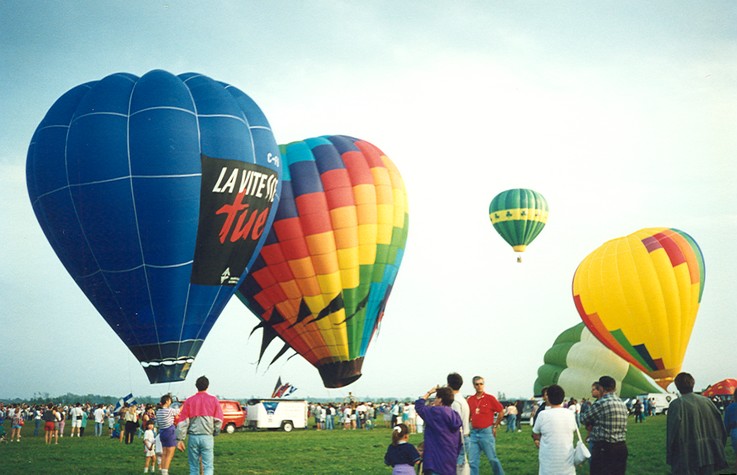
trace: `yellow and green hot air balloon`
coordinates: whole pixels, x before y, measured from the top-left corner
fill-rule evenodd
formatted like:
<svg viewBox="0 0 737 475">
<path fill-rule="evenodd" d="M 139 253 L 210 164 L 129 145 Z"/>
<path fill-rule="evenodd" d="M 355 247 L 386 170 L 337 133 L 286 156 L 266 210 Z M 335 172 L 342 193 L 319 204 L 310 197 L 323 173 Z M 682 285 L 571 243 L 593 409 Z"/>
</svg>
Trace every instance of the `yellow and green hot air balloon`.
<svg viewBox="0 0 737 475">
<path fill-rule="evenodd" d="M 653 378 L 661 387 L 666 388 L 680 370 L 703 293 L 705 274 L 704 259 L 698 244 L 685 232 L 668 228 L 648 228 L 607 242 L 586 257 L 576 270 L 573 280 L 573 298 L 581 318 L 589 329 L 601 342 L 620 356 Z"/>
<path fill-rule="evenodd" d="M 515 252 L 521 253 L 540 233 L 546 224 L 549 211 L 547 202 L 542 194 L 533 190 L 519 188 L 504 191 L 495 196 L 492 200 L 489 207 L 489 217 L 495 229 L 507 243 L 511 245 Z M 516 259 L 521 263 L 521 255 Z"/>
</svg>

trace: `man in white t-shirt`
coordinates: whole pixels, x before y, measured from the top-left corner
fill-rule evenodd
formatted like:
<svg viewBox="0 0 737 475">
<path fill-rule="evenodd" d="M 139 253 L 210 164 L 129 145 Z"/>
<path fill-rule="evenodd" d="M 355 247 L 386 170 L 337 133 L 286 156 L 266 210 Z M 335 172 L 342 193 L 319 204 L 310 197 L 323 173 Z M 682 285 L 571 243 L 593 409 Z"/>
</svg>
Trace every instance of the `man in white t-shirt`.
<svg viewBox="0 0 737 475">
<path fill-rule="evenodd" d="M 102 406 L 102 403 L 94 410 L 93 415 L 95 422 L 95 435 L 99 437 L 102 435 L 103 430 L 103 426 L 105 418 L 105 411 Z"/>
<path fill-rule="evenodd" d="M 451 408 L 459 414 L 463 423 L 462 427 L 464 439 L 463 440 L 463 448 L 458 456 L 457 465 L 464 465 L 467 459 L 467 452 L 468 438 L 470 434 L 470 409 L 467 401 L 460 393 L 460 389 L 463 384 L 463 379 L 461 375 L 457 373 L 450 373 L 447 377 L 447 385 L 453 390 L 454 398 Z"/>
<path fill-rule="evenodd" d="M 71 420 L 72 425 L 70 437 L 75 437 L 75 432 L 77 437 L 80 437 L 80 431 L 82 419 L 83 411 L 81 407 L 81 403 L 77 402 L 74 407 L 70 410 Z"/>
</svg>

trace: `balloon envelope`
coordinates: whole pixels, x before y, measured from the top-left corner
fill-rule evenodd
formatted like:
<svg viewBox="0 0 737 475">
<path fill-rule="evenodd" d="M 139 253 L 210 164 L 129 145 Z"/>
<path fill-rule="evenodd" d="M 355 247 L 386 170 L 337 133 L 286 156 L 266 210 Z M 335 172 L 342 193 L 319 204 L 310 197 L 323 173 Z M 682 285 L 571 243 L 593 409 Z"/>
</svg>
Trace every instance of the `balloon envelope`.
<svg viewBox="0 0 737 475">
<path fill-rule="evenodd" d="M 158 69 L 139 77 L 121 72 L 71 89 L 55 102 L 35 131 L 27 156 L 27 185 L 34 212 L 53 249 L 82 291 L 141 363 L 151 383 L 183 380 L 205 337 L 259 251 L 276 211 L 280 171 L 278 149 L 265 116 L 248 96 L 236 88 L 192 72 L 176 76 Z"/>
<path fill-rule="evenodd" d="M 520 188 L 507 190 L 500 193 L 493 198 L 489 206 L 489 217 L 495 229 L 510 246 L 517 252 L 523 252 L 526 248 L 540 233 L 546 224 L 549 212 L 547 202 L 543 195 L 533 190 Z"/>
<path fill-rule="evenodd" d="M 403 256 L 408 226 L 407 199 L 403 182 L 397 168 L 383 152 L 369 142 L 345 136 L 323 136 L 280 146 L 285 166 L 282 195 L 274 225 L 251 273 L 239 288 L 238 297 L 262 322 L 265 345 L 277 335 L 318 369 L 326 387 L 342 387 L 361 377 L 361 366 L 369 344 L 380 322 Z"/>
<path fill-rule="evenodd" d="M 711 397 L 721 395 L 728 396 L 732 396 L 737 388 L 737 379 L 732 378 L 728 378 L 711 385 L 709 388 L 702 392 L 702 395 L 706 397 Z"/>
<path fill-rule="evenodd" d="M 591 398 L 591 384 L 604 375 L 612 376 L 617 381 L 617 393 L 622 397 L 626 398 L 648 393 L 663 392 L 660 388 L 639 370 L 625 361 L 598 341 L 585 326 L 582 322 L 561 333 L 556 339 L 552 347 L 545 353 L 543 365 L 538 368 L 538 376 L 534 384 L 535 394 L 541 394 L 543 387 L 557 383 L 565 390 L 566 397 Z"/>
<path fill-rule="evenodd" d="M 586 257 L 578 267 L 573 280 L 573 299 L 583 322 L 598 339 L 614 352 L 652 377 L 661 387 L 666 388 L 680 370 L 702 296 L 705 276 L 704 260 L 698 245 L 689 235 L 679 230 L 666 228 L 648 228 L 607 242 Z"/>
</svg>

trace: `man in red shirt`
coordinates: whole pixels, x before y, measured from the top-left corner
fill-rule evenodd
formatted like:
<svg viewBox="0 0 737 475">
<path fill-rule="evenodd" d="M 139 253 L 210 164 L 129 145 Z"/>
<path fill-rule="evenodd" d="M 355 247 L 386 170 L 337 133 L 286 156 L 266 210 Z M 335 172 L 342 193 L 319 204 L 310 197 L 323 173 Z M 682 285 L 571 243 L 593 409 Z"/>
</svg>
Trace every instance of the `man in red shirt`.
<svg viewBox="0 0 737 475">
<path fill-rule="evenodd" d="M 496 431 L 502 421 L 504 408 L 498 400 L 492 395 L 485 393 L 484 388 L 484 378 L 480 376 L 474 376 L 473 383 L 476 393 L 467 398 L 470 410 L 471 428 L 469 440 L 469 462 L 471 470 L 471 475 L 478 475 L 480 462 L 480 451 L 484 452 L 489 460 L 495 475 L 503 475 L 504 471 L 496 453 L 495 444 Z"/>
</svg>

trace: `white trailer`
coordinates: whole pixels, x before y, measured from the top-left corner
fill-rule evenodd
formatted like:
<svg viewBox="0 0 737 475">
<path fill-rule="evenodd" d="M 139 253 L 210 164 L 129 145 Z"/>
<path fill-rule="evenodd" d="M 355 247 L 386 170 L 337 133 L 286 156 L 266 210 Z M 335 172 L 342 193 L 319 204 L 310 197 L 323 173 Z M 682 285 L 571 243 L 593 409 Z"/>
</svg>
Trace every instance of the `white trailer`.
<svg viewBox="0 0 737 475">
<path fill-rule="evenodd" d="M 280 429 L 289 432 L 295 428 L 305 428 L 307 424 L 308 414 L 308 406 L 307 401 L 303 400 L 279 399 L 252 399 L 247 402 L 247 424 L 249 428 L 256 429 Z"/>
<path fill-rule="evenodd" d="M 667 414 L 670 403 L 677 398 L 678 398 L 678 394 L 674 393 L 650 393 L 646 394 L 640 395 L 636 397 L 644 404 L 645 399 L 649 400 L 651 404 L 654 404 L 653 408 L 653 412 L 655 415 L 662 414 Z"/>
</svg>

